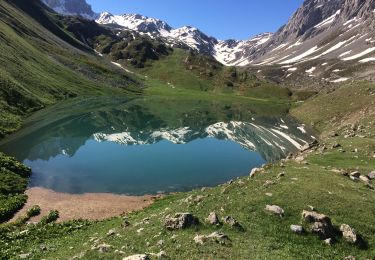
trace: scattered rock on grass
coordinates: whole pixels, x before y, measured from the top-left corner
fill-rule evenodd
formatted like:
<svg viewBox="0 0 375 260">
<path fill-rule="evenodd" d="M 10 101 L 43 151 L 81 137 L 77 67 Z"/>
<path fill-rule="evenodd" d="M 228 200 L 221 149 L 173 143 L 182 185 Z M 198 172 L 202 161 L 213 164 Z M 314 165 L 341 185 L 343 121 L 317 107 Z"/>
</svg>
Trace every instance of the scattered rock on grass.
<svg viewBox="0 0 375 260">
<path fill-rule="evenodd" d="M 123 228 L 129 227 L 131 225 L 129 221 L 126 219 L 124 219 L 122 225 Z"/>
<path fill-rule="evenodd" d="M 284 216 L 284 210 L 280 207 L 276 205 L 266 205 L 266 206 L 265 210 L 270 213 L 282 217 Z"/>
<path fill-rule="evenodd" d="M 158 259 L 166 258 L 167 256 L 166 252 L 165 251 L 161 251 L 155 255 Z"/>
<path fill-rule="evenodd" d="M 366 183 L 369 183 L 370 181 L 370 180 L 367 176 L 361 175 L 359 178 L 360 180 Z"/>
<path fill-rule="evenodd" d="M 219 225 L 220 223 L 218 216 L 215 212 L 211 212 L 207 218 L 208 223 L 212 225 Z"/>
<path fill-rule="evenodd" d="M 108 236 L 112 236 L 116 235 L 116 230 L 114 229 L 112 229 L 108 231 L 106 235 Z"/>
<path fill-rule="evenodd" d="M 149 260 L 149 257 L 147 255 L 143 254 L 136 254 L 138 255 L 134 255 L 123 258 L 123 260 Z"/>
<path fill-rule="evenodd" d="M 347 241 L 352 244 L 354 244 L 358 243 L 360 239 L 358 234 L 357 234 L 356 230 L 355 230 L 348 225 L 346 224 L 342 224 L 340 227 L 340 231 L 342 232 L 343 238 Z"/>
<path fill-rule="evenodd" d="M 19 257 L 21 259 L 26 259 L 30 257 L 31 255 L 31 253 L 23 253 L 25 254 L 20 254 Z"/>
<path fill-rule="evenodd" d="M 110 248 L 111 250 L 111 245 L 105 244 L 104 243 L 99 245 L 95 248 L 101 253 L 104 253 L 109 252 Z"/>
<path fill-rule="evenodd" d="M 367 176 L 370 180 L 374 180 L 375 178 L 375 171 L 371 171 L 373 172 L 370 172 Z"/>
<path fill-rule="evenodd" d="M 206 243 L 207 241 L 207 237 L 204 235 L 198 235 L 194 237 L 194 242 L 197 244 L 202 245 Z"/>
<path fill-rule="evenodd" d="M 329 239 L 325 239 L 324 242 L 325 244 L 330 246 L 331 245 L 333 244 L 333 239 L 331 238 L 327 238 Z"/>
<path fill-rule="evenodd" d="M 353 256 L 348 256 L 344 258 L 342 259 L 344 260 L 355 260 L 357 259 Z"/>
<path fill-rule="evenodd" d="M 223 222 L 228 225 L 232 227 L 241 228 L 241 226 L 239 222 L 234 218 L 231 216 L 226 216 L 223 218 Z"/>
<path fill-rule="evenodd" d="M 253 168 L 250 173 L 250 177 L 254 177 L 257 173 L 261 171 L 261 169 L 259 168 Z"/>
<path fill-rule="evenodd" d="M 295 234 L 300 234 L 304 233 L 304 228 L 302 226 L 298 225 L 291 225 L 290 227 L 292 232 L 297 233 Z"/>
<path fill-rule="evenodd" d="M 332 225 L 331 219 L 325 215 L 324 214 L 320 214 L 314 211 L 308 211 L 304 210 L 302 213 L 303 220 L 309 223 L 313 223 L 312 228 L 311 226 L 311 231 L 319 235 L 321 239 L 326 239 L 334 237 L 334 228 Z"/>
<path fill-rule="evenodd" d="M 326 222 L 315 222 L 312 226 L 311 231 L 316 234 L 322 239 L 326 239 L 334 237 L 334 229 L 332 225 Z"/>
<path fill-rule="evenodd" d="M 198 235 L 194 237 L 194 240 L 196 244 L 203 245 L 209 241 L 213 241 L 217 243 L 223 244 L 228 241 L 229 241 L 229 237 L 223 233 L 219 232 L 213 232 L 213 233 L 207 236 L 203 235 Z"/>
<path fill-rule="evenodd" d="M 198 225 L 199 223 L 199 219 L 191 214 L 192 213 L 176 213 L 174 217 L 166 217 L 165 223 L 164 225 L 168 230 L 172 230 L 183 229 L 187 228 L 191 226 Z"/>
<path fill-rule="evenodd" d="M 359 178 L 361 175 L 359 171 L 353 171 L 355 172 L 351 172 L 350 175 L 352 177 Z"/>
<path fill-rule="evenodd" d="M 163 240 L 159 240 L 156 245 L 160 247 L 164 245 L 165 243 L 165 241 Z"/>
<path fill-rule="evenodd" d="M 309 223 L 318 222 L 328 223 L 331 224 L 331 221 L 329 217 L 323 214 L 320 214 L 314 211 L 307 211 L 305 209 L 302 213 L 303 220 Z"/>
<path fill-rule="evenodd" d="M 216 242 L 219 243 L 224 243 L 229 240 L 229 237 L 223 233 L 219 232 L 213 232 L 213 233 L 207 236 L 207 238 L 211 239 Z"/>
</svg>

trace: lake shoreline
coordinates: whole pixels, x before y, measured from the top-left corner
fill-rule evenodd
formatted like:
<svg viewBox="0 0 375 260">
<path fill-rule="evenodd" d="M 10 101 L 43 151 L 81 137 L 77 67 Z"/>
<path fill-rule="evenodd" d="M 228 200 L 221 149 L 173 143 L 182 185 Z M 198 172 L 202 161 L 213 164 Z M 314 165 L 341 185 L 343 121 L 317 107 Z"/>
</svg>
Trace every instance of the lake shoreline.
<svg viewBox="0 0 375 260">
<path fill-rule="evenodd" d="M 118 195 L 109 193 L 93 193 L 77 194 L 61 193 L 43 188 L 36 187 L 27 189 L 25 193 L 28 197 L 27 203 L 24 206 L 13 218 L 11 222 L 24 215 L 28 209 L 35 205 L 39 205 L 41 208 L 41 214 L 29 221 L 34 222 L 39 221 L 43 216 L 47 215 L 50 210 L 58 210 L 60 215 L 58 222 L 63 222 L 71 220 L 83 219 L 88 220 L 104 220 L 134 211 L 140 210 L 152 204 L 155 198 L 160 197 L 151 195 L 137 196 Z"/>
</svg>

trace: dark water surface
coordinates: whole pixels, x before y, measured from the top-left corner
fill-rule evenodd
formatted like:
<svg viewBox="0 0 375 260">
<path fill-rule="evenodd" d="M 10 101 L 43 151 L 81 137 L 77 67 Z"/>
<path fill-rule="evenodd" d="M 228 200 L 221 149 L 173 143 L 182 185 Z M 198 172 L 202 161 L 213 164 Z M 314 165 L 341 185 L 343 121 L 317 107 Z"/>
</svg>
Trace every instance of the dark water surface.
<svg viewBox="0 0 375 260">
<path fill-rule="evenodd" d="M 203 101 L 177 100 L 162 98 L 139 98 L 133 99 L 118 97 L 69 101 L 37 113 L 29 119 L 23 129 L 0 144 L 0 150 L 14 156 L 32 168 L 33 172 L 30 183 L 30 187 L 44 187 L 58 192 L 77 193 L 93 193 L 102 192 L 137 195 L 190 190 L 195 188 L 220 184 L 236 177 L 248 175 L 252 168 L 257 167 L 267 162 L 278 160 L 295 151 L 303 144 L 312 140 L 311 135 L 303 127 L 280 111 L 276 111 L 249 104 L 223 103 Z"/>
</svg>

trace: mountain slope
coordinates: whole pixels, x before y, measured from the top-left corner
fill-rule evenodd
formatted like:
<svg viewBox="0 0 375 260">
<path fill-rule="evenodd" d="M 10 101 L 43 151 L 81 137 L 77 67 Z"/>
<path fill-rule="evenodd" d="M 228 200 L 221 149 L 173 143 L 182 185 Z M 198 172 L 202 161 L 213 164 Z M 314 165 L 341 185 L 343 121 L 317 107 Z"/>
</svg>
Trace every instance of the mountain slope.
<svg viewBox="0 0 375 260">
<path fill-rule="evenodd" d="M 120 70 L 96 55 L 86 46 L 59 27 L 56 21 L 59 17 L 50 12 L 38 1 L 9 0 L 0 2 L 0 62 L 7 65 L 0 67 L 0 107 L 1 113 L 4 117 L 0 124 L 0 137 L 20 126 L 20 117 L 59 100 L 85 94 L 100 94 L 111 90 L 102 86 L 124 87 L 136 84 Z"/>
<path fill-rule="evenodd" d="M 248 40 L 243 41 L 231 40 L 222 41 L 208 36 L 196 28 L 187 26 L 180 28 L 174 29 L 165 22 L 160 20 L 136 14 L 113 15 L 106 12 L 101 14 L 96 21 L 101 24 L 133 31 L 148 35 L 153 38 L 157 38 L 174 47 L 191 49 L 200 53 L 211 55 L 224 65 L 233 66 L 241 66 L 254 65 L 261 66 L 268 65 L 285 66 L 306 61 L 329 60 L 351 65 L 360 63 L 367 65 L 375 62 L 375 57 L 370 55 L 375 52 L 375 33 L 374 29 L 375 7 L 374 0 L 306 0 L 290 19 L 287 24 L 281 27 L 275 34 L 269 33 L 260 34 Z M 339 82 L 349 78 L 342 76 L 328 75 L 328 81 Z M 324 78 L 323 72 L 327 72 L 326 68 L 322 68 L 320 78 Z M 284 81 L 287 75 L 302 74 L 299 72 L 294 73 L 285 73 Z M 309 73 L 310 68 L 306 69 L 308 74 L 312 74 L 313 70 Z"/>
</svg>

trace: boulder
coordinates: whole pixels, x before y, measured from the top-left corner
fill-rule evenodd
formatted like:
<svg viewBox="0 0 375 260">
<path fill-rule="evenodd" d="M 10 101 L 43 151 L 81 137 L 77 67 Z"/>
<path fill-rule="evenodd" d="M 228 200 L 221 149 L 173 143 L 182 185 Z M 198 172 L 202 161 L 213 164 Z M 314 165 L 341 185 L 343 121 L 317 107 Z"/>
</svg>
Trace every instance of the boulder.
<svg viewBox="0 0 375 260">
<path fill-rule="evenodd" d="M 279 179 L 285 176 L 285 172 L 282 172 L 278 174 L 277 178 L 279 178 Z"/>
<path fill-rule="evenodd" d="M 367 176 L 369 178 L 367 179 L 374 180 L 375 178 L 375 171 L 370 172 Z"/>
<path fill-rule="evenodd" d="M 290 227 L 291 231 L 297 234 L 301 234 L 304 233 L 304 228 L 302 226 L 298 225 L 291 225 Z"/>
<path fill-rule="evenodd" d="M 369 183 L 370 181 L 370 180 L 367 176 L 361 175 L 359 178 L 360 180 L 366 183 Z"/>
<path fill-rule="evenodd" d="M 355 172 L 351 172 L 350 175 L 352 177 L 359 178 L 361 175 L 359 171 L 353 171 Z"/>
<path fill-rule="evenodd" d="M 167 217 L 165 221 L 164 226 L 169 230 L 175 230 L 189 228 L 187 227 L 198 225 L 199 223 L 199 219 L 191 214 L 192 213 L 176 213 L 174 217 Z"/>
<path fill-rule="evenodd" d="M 229 237 L 223 233 L 219 232 L 214 232 L 208 236 L 207 237 L 211 239 L 213 239 L 217 241 L 229 240 Z"/>
<path fill-rule="evenodd" d="M 116 235 L 116 230 L 114 229 L 112 229 L 108 231 L 106 235 L 108 236 L 112 236 Z"/>
<path fill-rule="evenodd" d="M 196 244 L 203 245 L 207 242 L 210 241 L 212 241 L 223 244 L 224 243 L 229 240 L 229 237 L 223 233 L 219 232 L 213 232 L 213 233 L 207 236 L 203 235 L 198 235 L 194 237 L 194 241 Z"/>
<path fill-rule="evenodd" d="M 266 205 L 266 206 L 265 210 L 270 213 L 282 217 L 284 216 L 284 210 L 280 207 L 276 205 Z"/>
<path fill-rule="evenodd" d="M 220 223 L 218 216 L 215 212 L 211 212 L 207 218 L 207 222 L 212 225 L 219 225 Z"/>
<path fill-rule="evenodd" d="M 334 229 L 332 225 L 326 222 L 315 222 L 312 226 L 311 231 L 316 234 L 319 235 L 320 238 L 326 240 L 326 239 L 334 237 Z"/>
<path fill-rule="evenodd" d="M 353 256 L 346 256 L 348 257 L 344 257 L 343 260 L 355 260 L 357 259 Z"/>
<path fill-rule="evenodd" d="M 234 218 L 230 216 L 226 216 L 223 218 L 223 222 L 228 225 L 232 227 L 235 227 L 240 228 L 241 226 L 239 222 Z"/>
<path fill-rule="evenodd" d="M 314 211 L 308 211 L 304 210 L 302 213 L 302 217 L 304 220 L 305 221 L 309 223 L 319 222 L 326 223 L 330 225 L 332 225 L 331 220 L 330 218 L 323 214 L 320 214 Z"/>
<path fill-rule="evenodd" d="M 206 243 L 208 239 L 207 238 L 205 235 L 198 235 L 194 237 L 194 242 L 197 244 L 202 245 Z"/>
<path fill-rule="evenodd" d="M 355 244 L 359 242 L 359 237 L 356 231 L 348 225 L 346 224 L 342 224 L 340 227 L 340 231 L 342 232 L 343 238 L 347 241 L 352 244 Z"/>
<path fill-rule="evenodd" d="M 143 254 L 136 254 L 138 255 L 134 255 L 123 258 L 123 260 L 149 260 L 149 257 L 147 255 Z"/>
<path fill-rule="evenodd" d="M 105 253 L 110 251 L 109 250 L 111 249 L 111 246 L 107 244 L 104 243 L 99 245 L 95 248 L 101 253 Z"/>
</svg>

